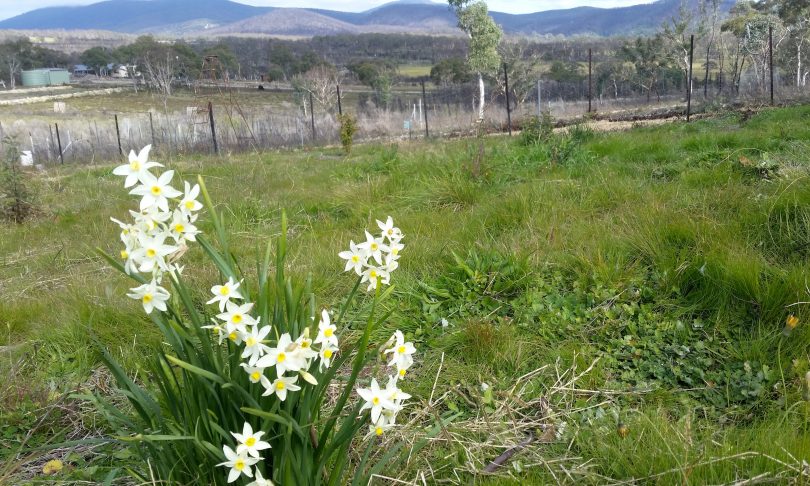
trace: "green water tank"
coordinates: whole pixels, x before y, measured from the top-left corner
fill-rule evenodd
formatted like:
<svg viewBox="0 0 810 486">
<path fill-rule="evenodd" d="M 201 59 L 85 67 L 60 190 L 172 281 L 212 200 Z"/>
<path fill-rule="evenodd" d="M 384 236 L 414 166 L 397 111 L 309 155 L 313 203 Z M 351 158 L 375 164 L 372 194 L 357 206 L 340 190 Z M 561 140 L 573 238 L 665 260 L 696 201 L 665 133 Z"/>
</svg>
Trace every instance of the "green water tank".
<svg viewBox="0 0 810 486">
<path fill-rule="evenodd" d="M 64 69 L 51 68 L 49 69 L 40 69 L 25 71 L 21 73 L 23 87 L 57 86 L 70 83 L 70 75 L 68 71 Z"/>
</svg>

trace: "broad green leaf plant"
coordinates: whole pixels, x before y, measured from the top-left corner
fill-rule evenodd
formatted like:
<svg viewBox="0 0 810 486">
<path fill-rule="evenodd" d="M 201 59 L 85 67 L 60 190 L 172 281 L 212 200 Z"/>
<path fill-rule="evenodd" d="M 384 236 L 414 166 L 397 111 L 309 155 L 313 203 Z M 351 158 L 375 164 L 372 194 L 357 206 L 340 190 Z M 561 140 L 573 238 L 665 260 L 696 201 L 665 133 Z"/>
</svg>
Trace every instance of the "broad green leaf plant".
<svg viewBox="0 0 810 486">
<path fill-rule="evenodd" d="M 410 396 L 399 388 L 414 360 L 415 348 L 399 330 L 382 346 L 370 347 L 371 332 L 390 316 L 380 312 L 381 304 L 391 296 L 390 280 L 403 248 L 403 236 L 391 218 L 378 222 L 380 236 L 365 233 L 365 241 L 340 254 L 347 271 L 356 275 L 356 282 L 344 305 L 334 312 L 318 308 L 308 280 L 302 283 L 284 275 L 286 219 L 282 214 L 282 230 L 274 248 L 268 245 L 255 282 L 246 278 L 230 250 L 222 215 L 218 215 L 201 178 L 195 186 L 185 182 L 183 192 L 170 186 L 175 172 L 151 173 L 163 166 L 149 160 L 149 146 L 137 154 L 131 152 L 128 163 L 115 169 L 133 195 L 140 197 L 139 211 L 130 211 L 132 222 L 117 221 L 124 247 L 118 259 L 101 252 L 110 264 L 137 282 L 127 295 L 137 300 L 163 335 L 164 345 L 157 349 L 155 363 L 141 384 L 136 382 L 104 351 L 104 359 L 135 412 L 129 415 L 99 395 L 93 398 L 119 434 L 118 440 L 130 446 L 142 460 L 142 467 L 129 469 L 135 479 L 185 484 L 317 485 L 366 484 L 370 476 L 407 457 L 402 444 L 383 453 L 373 465 L 367 461 L 376 438 L 397 425 L 397 416 Z M 200 246 L 223 279 L 212 287 L 208 302 L 197 301 L 183 277 L 182 256 L 192 243 Z M 347 347 L 338 334 L 350 308 L 370 308 L 361 337 Z M 362 460 L 349 472 L 348 453 L 355 439 L 370 441 Z M 205 206 L 216 230 L 213 242 L 194 225 Z M 385 386 L 379 385 L 374 372 L 390 368 Z M 364 288 L 371 302 L 360 306 Z M 376 367 L 369 373 L 360 373 L 372 364 Z M 357 385 L 368 380 L 368 388 Z"/>
</svg>

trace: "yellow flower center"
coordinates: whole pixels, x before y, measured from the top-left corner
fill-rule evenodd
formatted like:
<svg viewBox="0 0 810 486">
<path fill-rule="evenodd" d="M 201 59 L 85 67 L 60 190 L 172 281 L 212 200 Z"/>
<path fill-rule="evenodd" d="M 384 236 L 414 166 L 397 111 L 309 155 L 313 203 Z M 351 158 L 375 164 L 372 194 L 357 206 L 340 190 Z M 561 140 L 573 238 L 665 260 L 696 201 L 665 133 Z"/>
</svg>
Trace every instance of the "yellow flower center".
<svg viewBox="0 0 810 486">
<path fill-rule="evenodd" d="M 149 249 L 147 249 L 146 253 L 147 257 L 152 258 L 154 258 L 157 254 L 156 250 L 151 248 Z"/>
<path fill-rule="evenodd" d="M 234 464 L 234 468 L 238 471 L 243 471 L 246 465 L 243 459 L 237 459 Z"/>
<path fill-rule="evenodd" d="M 261 373 L 257 371 L 254 371 L 250 376 L 253 381 L 259 381 L 261 376 Z"/>
<path fill-rule="evenodd" d="M 310 343 L 309 340 L 303 340 L 301 343 L 301 347 L 305 349 L 308 348 L 309 348 Z"/>
<path fill-rule="evenodd" d="M 799 319 L 795 316 L 794 315 L 790 315 L 786 320 L 786 324 L 790 329 L 794 329 L 798 324 L 799 323 Z"/>
<path fill-rule="evenodd" d="M 222 286 L 220 290 L 220 295 L 225 296 L 229 294 L 229 288 L 226 286 Z"/>
<path fill-rule="evenodd" d="M 249 347 L 255 346 L 256 345 L 256 341 L 254 337 L 250 336 L 246 341 L 246 345 Z"/>
<path fill-rule="evenodd" d="M 404 354 L 406 351 L 406 347 L 403 345 L 402 345 L 397 348 L 397 352 L 400 354 Z"/>
<path fill-rule="evenodd" d="M 379 397 L 375 397 L 377 396 L 373 397 L 372 402 L 375 406 L 378 405 L 379 405 L 380 401 Z"/>
<path fill-rule="evenodd" d="M 185 228 L 183 224 L 176 224 L 175 227 L 175 231 L 179 233 L 183 233 L 185 229 Z"/>
<path fill-rule="evenodd" d="M 406 370 L 404 369 L 400 369 L 399 371 L 399 375 L 402 377 L 404 377 L 406 374 Z"/>
<path fill-rule="evenodd" d="M 185 202 L 185 207 L 190 210 L 194 208 L 194 202 L 193 200 L 189 200 Z"/>
<path fill-rule="evenodd" d="M 333 329 L 329 328 L 328 328 L 324 330 L 324 336 L 328 338 L 333 336 Z"/>
<path fill-rule="evenodd" d="M 256 438 L 254 437 L 248 437 L 244 444 L 248 446 L 249 447 L 253 447 L 256 443 Z"/>
<path fill-rule="evenodd" d="M 134 161 L 130 163 L 130 165 L 131 169 L 135 171 L 139 171 L 141 167 L 141 165 L 139 161 Z"/>
<path fill-rule="evenodd" d="M 370 278 L 375 279 L 376 279 L 378 275 L 376 271 L 375 270 L 371 270 L 369 274 Z"/>
<path fill-rule="evenodd" d="M 160 195 L 162 191 L 160 187 L 158 186 L 152 186 L 151 189 L 151 193 L 156 196 Z"/>
<path fill-rule="evenodd" d="M 358 263 L 360 260 L 359 256 L 355 255 L 351 257 L 351 259 L 353 263 Z"/>
<path fill-rule="evenodd" d="M 286 359 L 286 354 L 282 352 L 277 355 L 277 362 L 279 362 L 280 363 L 285 361 Z"/>
<path fill-rule="evenodd" d="M 393 250 L 392 248 L 391 254 L 395 256 L 397 256 L 399 252 L 400 251 L 396 248 L 394 248 Z"/>
<path fill-rule="evenodd" d="M 387 233 L 390 236 L 394 234 L 393 229 L 389 229 L 388 228 Z"/>
<path fill-rule="evenodd" d="M 331 349 L 327 349 L 323 351 L 323 355 L 326 359 L 330 359 L 333 355 L 333 351 Z"/>
<path fill-rule="evenodd" d="M 378 425 L 375 429 L 375 433 L 377 436 L 381 436 L 383 433 L 383 428 L 379 426 Z"/>
<path fill-rule="evenodd" d="M 153 296 L 150 294 L 145 294 L 142 299 L 143 301 L 143 303 L 149 303 L 153 300 Z"/>
<path fill-rule="evenodd" d="M 234 314 L 232 318 L 232 322 L 235 324 L 239 324 L 243 319 L 243 316 L 240 314 Z"/>
<path fill-rule="evenodd" d="M 275 386 L 277 390 L 281 390 L 285 389 L 285 385 L 284 381 L 278 380 L 275 385 Z"/>
<path fill-rule="evenodd" d="M 372 243 L 370 247 L 372 251 L 376 251 L 378 249 L 378 245 L 376 243 Z"/>
<path fill-rule="evenodd" d="M 236 341 L 238 337 L 237 333 L 234 331 L 229 334 L 228 337 L 231 341 Z"/>
<path fill-rule="evenodd" d="M 122 259 L 127 259 L 129 255 L 127 251 L 125 250 L 121 250 L 120 254 Z"/>
</svg>

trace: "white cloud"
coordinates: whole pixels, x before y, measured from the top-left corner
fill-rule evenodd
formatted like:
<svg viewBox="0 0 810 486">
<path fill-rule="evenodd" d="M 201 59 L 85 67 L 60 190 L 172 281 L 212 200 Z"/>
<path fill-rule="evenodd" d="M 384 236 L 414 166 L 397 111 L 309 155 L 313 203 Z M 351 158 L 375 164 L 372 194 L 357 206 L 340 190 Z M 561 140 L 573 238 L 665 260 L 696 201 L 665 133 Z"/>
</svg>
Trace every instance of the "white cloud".
<svg viewBox="0 0 810 486">
<path fill-rule="evenodd" d="M 585 5 L 605 8 L 645 3 L 650 0 L 489 0 L 488 4 L 491 10 L 513 13 L 528 13 L 542 10 L 571 8 Z M 258 6 L 295 7 L 318 8 L 345 11 L 363 11 L 386 3 L 390 0 L 236 0 L 242 3 Z M 0 0 L 0 19 L 4 19 L 39 8 L 51 6 L 66 6 L 85 5 L 98 2 L 100 0 Z M 435 2 L 440 5 L 444 2 Z"/>
</svg>

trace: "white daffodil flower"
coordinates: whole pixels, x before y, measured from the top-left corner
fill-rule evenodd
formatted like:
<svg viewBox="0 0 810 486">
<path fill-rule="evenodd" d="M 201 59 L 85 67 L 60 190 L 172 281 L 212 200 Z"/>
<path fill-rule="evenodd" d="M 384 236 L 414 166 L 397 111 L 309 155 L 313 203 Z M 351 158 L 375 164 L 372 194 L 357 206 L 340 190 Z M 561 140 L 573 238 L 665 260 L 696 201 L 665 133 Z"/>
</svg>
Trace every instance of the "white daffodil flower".
<svg viewBox="0 0 810 486">
<path fill-rule="evenodd" d="M 205 326 L 201 326 L 201 328 L 206 329 L 211 329 L 215 334 L 218 338 L 218 344 L 221 345 L 223 341 L 227 338 L 228 333 L 224 326 L 218 322 L 212 319 L 212 324 Z"/>
<path fill-rule="evenodd" d="M 332 348 L 327 346 L 323 346 L 319 353 L 319 368 L 322 372 L 324 368 L 329 368 L 335 353 L 338 351 L 338 348 Z"/>
<path fill-rule="evenodd" d="M 268 388 L 272 384 L 269 380 L 264 374 L 264 368 L 252 367 L 244 363 L 239 364 L 248 374 L 250 382 L 255 384 L 260 383 L 264 388 Z"/>
<path fill-rule="evenodd" d="M 254 458 L 260 459 L 260 451 L 271 448 L 270 444 L 260 440 L 264 432 L 260 431 L 254 433 L 250 424 L 245 422 L 242 433 L 241 434 L 230 432 L 239 443 L 236 449 L 236 453 L 239 454 L 245 453 Z"/>
<path fill-rule="evenodd" d="M 236 282 L 233 278 L 229 278 L 228 282 L 222 285 L 216 285 L 211 288 L 214 297 L 206 303 L 208 304 L 219 303 L 220 312 L 225 312 L 226 304 L 233 299 L 243 299 L 242 295 L 238 290 L 242 282 Z"/>
<path fill-rule="evenodd" d="M 300 353 L 296 352 L 299 347 L 297 343 L 293 342 L 289 334 L 285 333 L 280 337 L 276 347 L 269 350 L 267 354 L 262 357 L 256 362 L 255 366 L 265 368 L 275 366 L 277 371 L 277 376 L 281 376 L 287 371 L 292 371 L 297 372 L 302 369 L 307 367 L 307 363 L 306 359 L 302 357 Z"/>
<path fill-rule="evenodd" d="M 197 216 L 193 214 L 203 208 L 202 204 L 196 199 L 199 197 L 200 187 L 197 183 L 193 187 L 186 181 L 184 181 L 184 195 L 177 208 L 189 217 Z"/>
<path fill-rule="evenodd" d="M 394 226 L 393 218 L 389 215 L 387 219 L 384 223 L 378 220 L 376 221 L 379 228 L 381 229 L 383 237 L 387 238 L 390 242 L 399 241 L 403 236 L 400 229 Z"/>
<path fill-rule="evenodd" d="M 128 160 L 128 163 L 115 168 L 112 174 L 126 177 L 124 185 L 125 188 L 134 186 L 148 170 L 154 167 L 163 167 L 158 163 L 148 161 L 149 153 L 151 149 L 151 145 L 147 145 L 137 155 L 131 149 Z"/>
<path fill-rule="evenodd" d="M 244 340 L 244 334 L 240 331 L 235 329 L 227 333 L 227 339 L 233 343 L 238 346 L 242 344 Z M 227 332 L 227 327 L 226 330 Z"/>
<path fill-rule="evenodd" d="M 361 407 L 361 411 L 371 409 L 371 419 L 373 423 L 377 423 L 383 410 L 399 411 L 399 407 L 392 401 L 388 397 L 386 392 L 380 389 L 376 379 L 372 379 L 370 388 L 366 389 L 357 389 L 358 394 L 366 403 Z"/>
<path fill-rule="evenodd" d="M 176 210 L 169 228 L 171 232 L 171 236 L 179 243 L 186 241 L 192 242 L 196 240 L 196 235 L 200 233 L 196 227 L 192 223 L 188 221 L 188 216 L 178 210 Z"/>
<path fill-rule="evenodd" d="M 388 423 L 384 421 L 379 421 L 381 422 L 375 424 L 373 423 L 369 425 L 369 429 L 370 433 L 378 437 L 382 436 L 387 431 L 396 425 L 392 423 Z"/>
<path fill-rule="evenodd" d="M 367 263 L 368 257 L 368 253 L 357 246 L 354 241 L 350 241 L 350 250 L 341 252 L 339 253 L 339 257 L 346 260 L 345 272 L 346 271 L 354 270 L 358 276 L 362 275 L 363 268 Z"/>
<path fill-rule="evenodd" d="M 397 383 L 397 377 L 391 375 L 387 384 L 385 390 L 384 390 L 390 400 L 399 406 L 404 400 L 411 398 L 411 395 L 404 392 L 398 388 Z"/>
<path fill-rule="evenodd" d="M 306 367 L 309 368 L 309 361 L 318 356 L 318 353 L 311 348 L 313 343 L 309 336 L 309 328 L 306 328 L 299 338 L 294 342 L 297 346 L 293 352 L 297 356 L 307 361 Z"/>
<path fill-rule="evenodd" d="M 398 260 L 390 254 L 385 256 L 385 264 L 382 268 L 389 274 L 395 271 L 399 266 Z M 388 281 L 383 283 L 388 284 Z"/>
<path fill-rule="evenodd" d="M 265 339 L 271 328 L 270 326 L 266 326 L 259 328 L 259 326 L 253 326 L 251 330 L 244 335 L 245 347 L 241 355 L 243 359 L 248 358 L 248 365 L 253 366 L 259 358 L 268 352 L 271 349 L 260 341 Z"/>
<path fill-rule="evenodd" d="M 131 289 L 127 296 L 133 299 L 141 301 L 146 313 L 151 314 L 154 309 L 165 312 L 167 309 L 166 303 L 170 297 L 169 291 L 157 285 L 153 280 L 152 282 Z"/>
<path fill-rule="evenodd" d="M 178 251 L 179 247 L 164 244 L 167 235 L 164 233 L 159 233 L 151 237 L 145 234 L 139 235 L 138 242 L 138 248 L 132 251 L 131 257 L 138 266 L 139 271 L 147 273 L 153 271 L 154 269 L 167 270 L 166 257 Z"/>
<path fill-rule="evenodd" d="M 400 252 L 406 247 L 398 241 L 393 241 L 389 243 L 389 248 L 390 252 L 388 257 L 394 260 L 398 260 L 400 256 Z"/>
<path fill-rule="evenodd" d="M 286 401 L 287 391 L 297 391 L 301 389 L 298 385 L 295 384 L 298 378 L 297 376 L 289 377 L 279 376 L 271 385 L 270 387 L 266 387 L 266 389 L 262 396 L 276 395 L 280 401 Z"/>
<path fill-rule="evenodd" d="M 251 466 L 255 465 L 261 459 L 248 457 L 245 453 L 237 453 L 227 446 L 223 446 L 223 451 L 227 460 L 217 465 L 218 466 L 223 466 L 231 468 L 227 479 L 228 484 L 235 481 L 243 474 L 249 478 L 253 477 Z"/>
<path fill-rule="evenodd" d="M 364 271 L 362 276 L 361 283 L 368 283 L 367 291 L 371 291 L 376 289 L 380 282 L 387 284 L 390 280 L 390 273 L 382 268 L 371 266 Z"/>
<path fill-rule="evenodd" d="M 367 231 L 365 231 L 367 241 L 364 242 L 357 245 L 358 249 L 365 251 L 370 256 L 379 264 L 383 264 L 383 259 L 382 254 L 390 251 L 388 246 L 384 242 L 382 238 L 376 238 Z"/>
<path fill-rule="evenodd" d="M 142 211 L 150 207 L 156 207 L 165 212 L 169 212 L 168 201 L 169 198 L 177 198 L 183 194 L 169 185 L 174 175 L 174 170 L 169 170 L 157 177 L 146 171 L 140 178 L 141 184 L 130 191 L 130 194 L 137 195 L 142 197 L 140 207 Z"/>
<path fill-rule="evenodd" d="M 250 483 L 246 486 L 274 486 L 274 484 L 271 480 L 263 478 L 261 473 L 257 468 L 256 472 L 256 476 L 253 482 Z"/>
<path fill-rule="evenodd" d="M 313 344 L 321 344 L 324 346 L 338 347 L 338 338 L 336 334 L 336 326 L 331 323 L 330 316 L 325 308 L 322 312 L 322 316 L 318 326 L 319 332 Z"/>
<path fill-rule="evenodd" d="M 258 324 L 258 320 L 248 314 L 252 310 L 254 303 L 248 303 L 239 305 L 229 301 L 226 304 L 226 311 L 217 315 L 218 318 L 226 323 L 226 329 L 230 332 L 237 330 L 244 335 L 248 333 L 247 326 L 254 326 Z"/>
<path fill-rule="evenodd" d="M 388 364 L 388 366 L 395 366 L 399 369 L 407 369 L 412 363 L 412 356 L 416 351 L 416 350 L 412 342 L 406 342 L 403 334 L 400 330 L 396 330 L 394 334 L 395 342 L 393 347 L 388 349 L 384 350 L 384 354 L 392 354 L 391 360 Z"/>
</svg>

